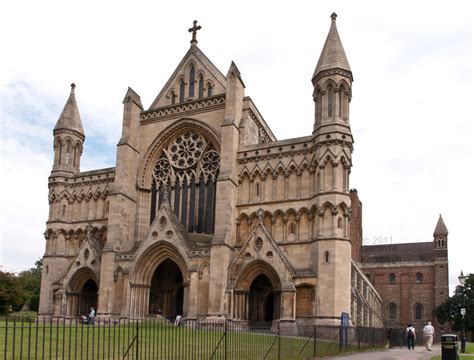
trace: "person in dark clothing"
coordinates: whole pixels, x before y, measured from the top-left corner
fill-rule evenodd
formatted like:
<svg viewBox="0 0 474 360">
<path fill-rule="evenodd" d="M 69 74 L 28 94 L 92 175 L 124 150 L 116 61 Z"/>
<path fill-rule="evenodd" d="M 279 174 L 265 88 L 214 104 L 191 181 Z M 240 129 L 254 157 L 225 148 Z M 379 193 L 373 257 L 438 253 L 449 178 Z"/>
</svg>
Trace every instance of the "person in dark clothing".
<svg viewBox="0 0 474 360">
<path fill-rule="evenodd" d="M 409 350 L 414 350 L 414 345 L 416 338 L 416 334 L 415 329 L 412 324 L 408 324 L 406 331 L 407 345 Z"/>
</svg>

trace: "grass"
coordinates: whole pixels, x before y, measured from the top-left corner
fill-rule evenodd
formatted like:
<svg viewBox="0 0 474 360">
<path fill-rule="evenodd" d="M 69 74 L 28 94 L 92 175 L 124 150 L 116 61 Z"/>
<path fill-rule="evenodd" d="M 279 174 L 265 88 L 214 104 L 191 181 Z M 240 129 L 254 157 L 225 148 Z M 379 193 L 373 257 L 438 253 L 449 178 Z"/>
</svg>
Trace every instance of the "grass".
<svg viewBox="0 0 474 360">
<path fill-rule="evenodd" d="M 214 359 L 238 359 L 274 359 L 279 355 L 281 359 L 303 359 L 313 356 L 314 345 L 318 356 L 327 356 L 339 354 L 338 341 L 322 341 L 313 342 L 311 338 L 288 336 L 279 336 L 270 332 L 227 331 L 224 337 L 224 328 L 196 328 L 176 327 L 167 323 L 153 322 L 132 323 L 88 326 L 73 322 L 72 323 L 59 321 L 51 323 L 19 322 L 10 322 L 0 321 L 0 359 L 46 358 L 60 358 L 121 359 L 126 354 L 128 359 L 136 359 L 138 355 L 142 359 L 164 358 L 183 359 L 209 359 L 214 352 Z M 343 352 L 354 352 L 371 348 L 353 344 L 343 349 Z M 138 330 L 138 342 L 134 339 Z"/>
</svg>

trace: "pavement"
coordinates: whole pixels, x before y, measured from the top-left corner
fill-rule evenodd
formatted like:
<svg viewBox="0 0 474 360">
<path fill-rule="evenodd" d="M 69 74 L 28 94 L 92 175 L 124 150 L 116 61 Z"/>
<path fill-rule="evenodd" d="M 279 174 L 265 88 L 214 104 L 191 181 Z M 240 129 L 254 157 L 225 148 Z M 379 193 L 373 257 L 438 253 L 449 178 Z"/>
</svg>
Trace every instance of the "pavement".
<svg viewBox="0 0 474 360">
<path fill-rule="evenodd" d="M 415 347 L 415 350 L 409 350 L 406 348 L 396 348 L 383 351 L 371 351 L 349 355 L 333 357 L 334 359 L 361 360 L 428 360 L 437 355 L 441 355 L 441 347 L 438 343 L 432 346 L 432 351 L 428 351 L 425 347 L 421 346 Z"/>
</svg>

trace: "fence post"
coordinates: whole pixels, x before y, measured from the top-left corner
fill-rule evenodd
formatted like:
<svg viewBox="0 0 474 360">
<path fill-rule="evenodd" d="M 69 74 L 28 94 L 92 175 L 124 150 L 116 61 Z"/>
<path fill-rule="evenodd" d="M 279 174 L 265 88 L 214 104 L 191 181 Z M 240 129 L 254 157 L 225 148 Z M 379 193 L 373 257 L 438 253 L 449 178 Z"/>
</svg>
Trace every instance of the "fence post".
<svg viewBox="0 0 474 360">
<path fill-rule="evenodd" d="M 277 333 L 278 339 L 278 347 L 277 356 L 278 360 L 282 359 L 281 358 L 281 336 L 280 327 L 280 323 L 278 323 Z"/>
<path fill-rule="evenodd" d="M 136 359 L 138 360 L 139 358 L 139 327 L 138 318 L 136 321 Z"/>
<path fill-rule="evenodd" d="M 316 332 L 316 326 L 314 326 L 313 329 L 313 356 L 316 357 L 317 350 L 316 345 L 317 347 Z"/>
<path fill-rule="evenodd" d="M 224 320 L 224 360 L 227 360 L 227 320 Z"/>
<path fill-rule="evenodd" d="M 358 350 L 360 350 L 360 330 L 362 329 L 358 327 L 356 328 L 357 334 Z"/>
<path fill-rule="evenodd" d="M 342 326 L 339 326 L 339 354 L 341 353 L 342 349 Z"/>
</svg>

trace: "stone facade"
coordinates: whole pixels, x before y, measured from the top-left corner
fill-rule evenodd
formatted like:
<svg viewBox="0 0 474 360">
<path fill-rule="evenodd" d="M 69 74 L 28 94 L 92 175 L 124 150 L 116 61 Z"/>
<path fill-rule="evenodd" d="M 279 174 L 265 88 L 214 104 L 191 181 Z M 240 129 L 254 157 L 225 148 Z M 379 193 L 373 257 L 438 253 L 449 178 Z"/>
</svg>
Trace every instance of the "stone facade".
<svg viewBox="0 0 474 360">
<path fill-rule="evenodd" d="M 434 309 L 448 298 L 449 294 L 448 259 L 448 231 L 440 214 L 433 235 L 433 240 L 428 242 L 409 243 L 362 246 L 362 229 L 352 238 L 353 248 L 353 256 L 361 271 L 369 280 L 383 300 L 382 310 L 384 326 L 395 328 L 406 327 L 410 322 L 418 329 L 422 328 L 430 320 L 440 331 L 447 330 L 437 323 L 433 313 Z M 357 207 L 361 211 L 352 213 L 352 222 L 359 223 L 362 212 L 362 205 L 357 196 L 357 191 L 352 191 L 352 208 Z M 358 249 L 358 253 L 354 253 L 354 249 Z"/>
<path fill-rule="evenodd" d="M 250 97 L 245 95 L 245 87 L 237 67 L 233 62 L 224 76 L 197 47 L 195 24 L 190 48 L 149 108 L 144 110 L 140 98 L 132 89 L 128 89 L 124 101 L 123 125 L 114 168 L 80 173 L 80 158 L 85 137 L 76 101 L 74 86 L 54 131 L 55 159 L 49 182 L 50 213 L 47 226 L 40 306 L 40 315 L 77 317 L 96 303 L 98 316 L 105 318 L 142 318 L 155 316 L 160 309 L 168 318 L 180 314 L 189 319 L 231 319 L 242 323 L 278 321 L 293 332 L 299 324 L 338 324 L 342 313 L 356 309 L 366 315 L 361 318 L 352 314 L 352 322 L 370 326 L 381 325 L 381 299 L 352 258 L 350 234 L 351 204 L 349 177 L 352 162 L 353 140 L 349 123 L 349 108 L 352 91 L 352 74 L 336 28 L 336 17 L 333 13 L 329 33 L 313 76 L 315 110 L 314 132 L 304 137 L 278 141 Z"/>
</svg>

